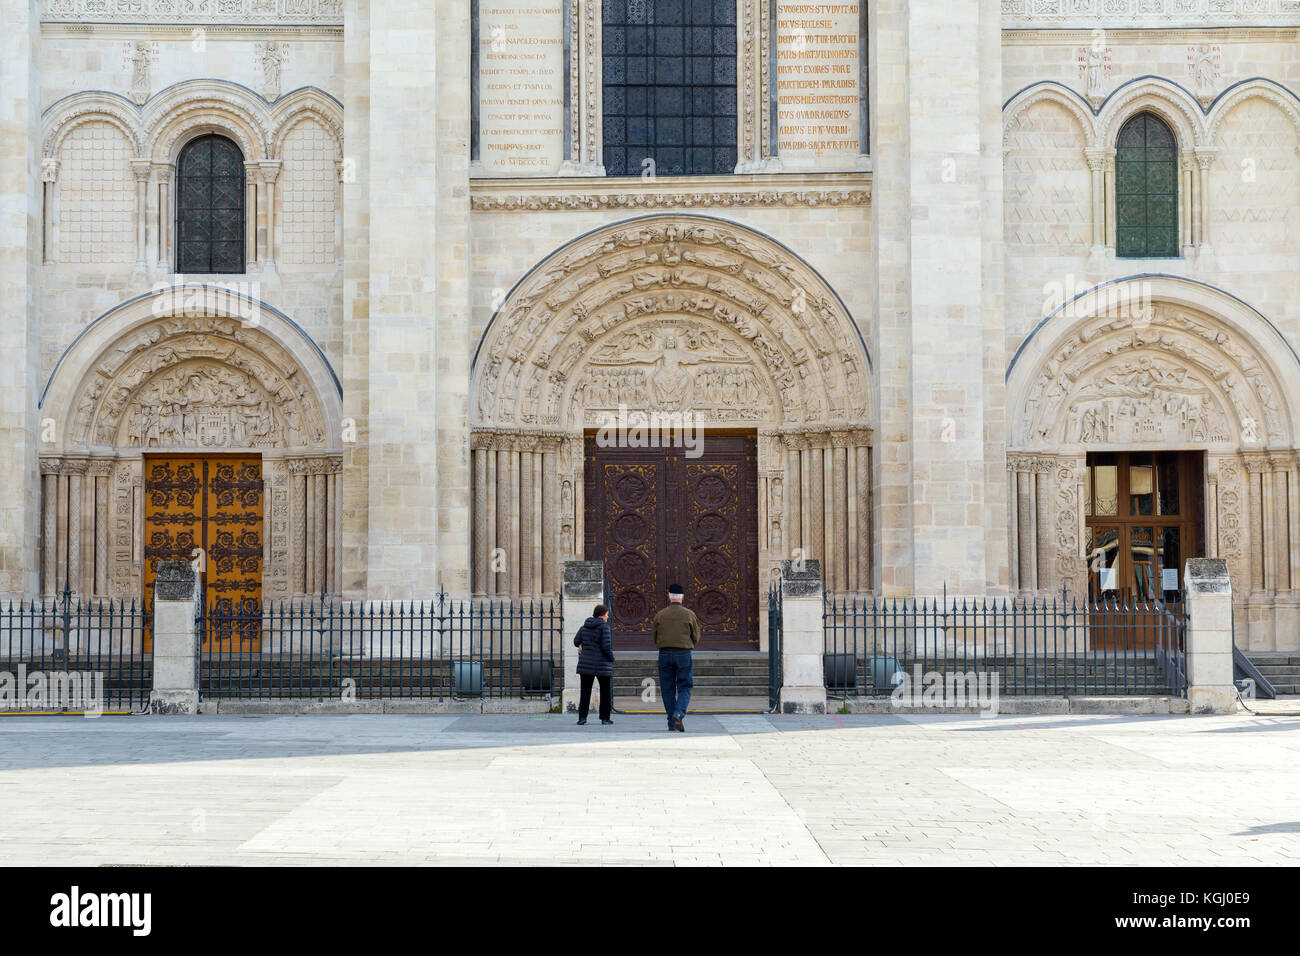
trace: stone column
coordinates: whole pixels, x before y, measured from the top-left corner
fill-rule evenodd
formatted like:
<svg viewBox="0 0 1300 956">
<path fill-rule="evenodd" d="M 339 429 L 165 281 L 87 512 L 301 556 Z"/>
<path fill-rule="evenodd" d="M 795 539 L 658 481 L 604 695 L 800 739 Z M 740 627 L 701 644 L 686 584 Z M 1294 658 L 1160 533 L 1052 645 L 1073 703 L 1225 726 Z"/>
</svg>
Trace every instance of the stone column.
<svg viewBox="0 0 1300 956">
<path fill-rule="evenodd" d="M 834 545 L 835 566 L 831 570 L 831 586 L 838 591 L 847 590 L 849 578 L 849 516 L 847 512 L 848 493 L 847 486 L 847 435 L 837 433 L 832 436 L 832 487 L 831 528 Z"/>
<path fill-rule="evenodd" d="M 1198 165 L 1197 188 L 1196 194 L 1199 206 L 1198 255 L 1205 255 L 1211 252 L 1209 233 L 1210 211 L 1210 189 L 1209 185 L 1210 171 L 1217 150 L 1196 149 L 1195 158 Z"/>
<path fill-rule="evenodd" d="M 1105 254 L 1105 215 L 1106 205 L 1105 182 L 1105 165 L 1106 151 L 1102 149 L 1087 148 L 1084 152 L 1091 176 L 1092 208 L 1092 243 L 1091 254 L 1097 258 Z"/>
<path fill-rule="evenodd" d="M 1186 633 L 1186 664 L 1189 707 L 1192 713 L 1226 714 L 1236 712 L 1237 691 L 1234 685 L 1232 595 L 1226 561 L 1219 558 L 1197 558 L 1186 561 L 1184 577 L 1188 623 Z"/>
<path fill-rule="evenodd" d="M 557 513 L 560 505 L 556 466 L 557 442 L 551 440 L 544 446 L 541 464 L 542 505 L 541 524 L 541 591 L 546 594 L 554 594 L 556 588 L 557 560 Z"/>
<path fill-rule="evenodd" d="M 108 593 L 108 576 L 107 572 L 109 515 L 108 496 L 108 470 L 112 463 L 106 462 L 101 466 L 101 472 L 95 475 L 95 499 L 94 516 L 95 540 L 94 551 L 95 555 L 94 594 L 98 597 L 106 597 Z"/>
<path fill-rule="evenodd" d="M 511 498 L 510 465 L 511 451 L 499 445 L 496 450 L 495 486 L 496 492 L 496 519 L 494 539 L 494 549 L 499 549 L 504 555 L 507 562 L 513 562 L 513 549 L 509 538 Z M 510 564 L 493 574 L 494 581 L 493 590 L 496 594 L 510 593 Z M 495 563 L 495 557 L 490 557 L 491 562 Z"/>
<path fill-rule="evenodd" d="M 200 635 L 196 624 L 198 593 L 197 576 L 189 561 L 160 561 L 154 586 L 153 655 L 153 685 L 150 695 L 150 713 L 164 715 L 197 714 L 199 698 Z"/>
<path fill-rule="evenodd" d="M 782 714 L 824 714 L 826 707 L 823 660 L 824 644 L 823 613 L 823 588 L 821 562 L 817 560 L 795 561 L 781 561 L 782 636 L 781 652 L 783 685 L 779 693 L 777 708 Z"/>
<path fill-rule="evenodd" d="M 1191 157 L 1184 155 L 1179 157 L 1179 225 L 1180 247 L 1185 258 L 1193 255 L 1195 250 L 1193 217 L 1194 175 L 1195 164 Z"/>
<path fill-rule="evenodd" d="M 522 597 L 532 597 L 536 591 L 534 568 L 534 484 L 533 451 L 526 450 L 520 453 L 519 477 L 519 543 L 516 561 L 519 565 L 520 581 L 518 594 Z"/>
<path fill-rule="evenodd" d="M 561 595 L 563 628 L 560 639 L 563 652 L 564 682 L 562 696 L 562 712 L 577 713 L 579 695 L 579 679 L 576 671 L 578 651 L 573 645 L 573 638 L 590 614 L 594 605 L 602 601 L 604 593 L 603 564 L 598 561 L 566 561 L 563 566 Z"/>
<path fill-rule="evenodd" d="M 85 596 L 82 577 L 83 561 L 82 547 L 83 477 L 84 462 L 75 462 L 75 468 L 68 476 L 68 519 L 67 523 L 68 587 L 79 596 Z"/>
<path fill-rule="evenodd" d="M 246 183 L 245 212 L 246 227 L 245 246 L 246 270 L 250 273 L 254 271 L 258 260 L 260 212 L 258 202 L 258 192 L 257 183 L 259 176 L 258 163 L 249 161 L 245 163 Z"/>
<path fill-rule="evenodd" d="M 483 597 L 487 593 L 488 517 L 488 480 L 487 467 L 488 449 L 481 444 L 474 448 L 473 475 L 474 498 L 473 573 L 473 597 Z"/>
<path fill-rule="evenodd" d="M 265 254 L 262 269 L 275 269 L 276 248 L 275 241 L 275 185 L 281 166 L 280 160 L 263 160 L 259 165 L 261 189 L 259 191 L 262 200 L 265 225 Z"/>
<path fill-rule="evenodd" d="M 172 249 L 172 229 L 169 199 L 170 181 L 173 167 L 168 164 L 160 164 L 155 167 L 155 173 L 158 189 L 158 264 L 161 271 L 166 272 L 171 271 Z"/>
<path fill-rule="evenodd" d="M 54 263 L 54 241 L 53 237 L 54 215 L 53 206 L 59 170 L 59 160 L 51 158 L 42 159 L 42 187 L 43 191 L 42 218 L 42 259 L 45 264 Z"/>
<path fill-rule="evenodd" d="M 1108 252 L 1113 255 L 1116 247 L 1116 215 L 1114 209 L 1113 196 L 1115 198 L 1116 152 L 1113 148 L 1106 152 L 1104 176 L 1106 201 L 1105 206 L 1105 239 Z"/>
<path fill-rule="evenodd" d="M 152 166 L 151 161 L 132 159 L 131 165 L 136 184 L 135 220 L 136 224 L 136 260 L 133 266 L 137 269 L 145 269 L 147 262 L 147 227 L 149 206 L 148 201 L 148 187 Z"/>
<path fill-rule="evenodd" d="M 57 493 L 59 476 L 55 472 L 42 470 L 41 477 L 43 496 L 43 524 L 42 547 L 43 564 L 41 588 L 43 594 L 54 595 L 57 589 L 57 516 L 58 512 Z"/>
<path fill-rule="evenodd" d="M 312 503 L 314 535 L 312 543 L 315 580 L 312 584 L 312 594 L 318 594 L 328 591 L 329 587 L 327 574 L 326 555 L 327 532 L 326 489 L 327 475 L 323 473 L 314 475 L 314 497 Z"/>
</svg>

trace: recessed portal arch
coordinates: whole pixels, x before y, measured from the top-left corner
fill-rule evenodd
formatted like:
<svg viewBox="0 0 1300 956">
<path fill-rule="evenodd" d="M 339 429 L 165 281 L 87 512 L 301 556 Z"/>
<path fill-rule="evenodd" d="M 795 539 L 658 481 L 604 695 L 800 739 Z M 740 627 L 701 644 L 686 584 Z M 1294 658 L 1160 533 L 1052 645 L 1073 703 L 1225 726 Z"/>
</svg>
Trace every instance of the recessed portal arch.
<svg viewBox="0 0 1300 956">
<path fill-rule="evenodd" d="M 487 328 L 476 355 L 471 381 L 475 487 L 475 592 L 517 595 L 554 592 L 558 562 L 584 552 L 584 434 L 619 414 L 694 415 L 705 433 L 753 433 L 757 449 L 757 566 L 763 583 L 773 563 L 797 552 L 826 561 L 829 586 L 841 590 L 870 588 L 870 363 L 861 333 L 836 293 L 809 264 L 774 240 L 729 221 L 701 216 L 655 215 L 611 225 L 581 237 L 550 254 L 517 284 Z M 493 572 L 492 554 L 503 553 L 505 571 Z"/>
</svg>

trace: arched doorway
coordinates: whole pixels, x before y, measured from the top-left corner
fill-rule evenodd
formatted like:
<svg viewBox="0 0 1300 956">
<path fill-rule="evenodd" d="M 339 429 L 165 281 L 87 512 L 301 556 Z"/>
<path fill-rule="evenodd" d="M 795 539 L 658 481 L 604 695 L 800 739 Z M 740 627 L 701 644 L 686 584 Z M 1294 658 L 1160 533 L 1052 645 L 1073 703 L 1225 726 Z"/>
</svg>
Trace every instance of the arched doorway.
<svg viewBox="0 0 1300 956">
<path fill-rule="evenodd" d="M 1300 562 L 1291 551 L 1300 544 L 1300 473 L 1297 469 L 1296 409 L 1300 407 L 1300 358 L 1269 320 L 1240 300 L 1201 282 L 1170 276 L 1145 276 L 1101 285 L 1064 304 L 1037 327 L 1014 358 L 1007 377 L 1012 441 L 1008 451 L 1012 588 L 1027 592 L 1066 589 L 1077 596 L 1127 588 L 1140 600 L 1180 588 L 1183 561 L 1203 554 L 1227 559 L 1238 609 L 1236 640 L 1244 649 L 1267 650 L 1295 647 L 1300 626 Z"/>
<path fill-rule="evenodd" d="M 475 475 L 473 581 L 475 594 L 520 597 L 555 593 L 559 563 L 574 557 L 604 560 L 618 627 L 641 627 L 667 573 L 680 574 L 691 598 L 720 623 L 751 612 L 774 564 L 790 556 L 823 559 L 829 587 L 843 592 L 871 588 L 869 361 L 861 335 L 839 299 L 814 270 L 777 242 L 731 222 L 699 216 L 657 215 L 605 227 L 572 242 L 542 261 L 513 289 L 483 336 L 472 372 L 472 444 Z M 697 426 L 704 445 L 695 457 L 630 437 L 638 422 Z M 623 422 L 623 440 L 604 450 L 598 440 L 602 428 Z M 635 472 L 646 494 L 620 498 L 620 479 Z M 742 642 L 754 643 L 752 624 L 725 628 Z M 725 596 L 705 592 L 728 575 L 735 583 Z M 691 537 L 706 512 L 714 532 Z M 646 533 L 629 534 L 638 521 Z"/>
<path fill-rule="evenodd" d="M 158 290 L 122 304 L 91 323 L 59 360 L 42 398 L 40 413 L 51 432 L 40 458 L 42 485 L 41 589 L 48 595 L 68 589 L 81 596 L 149 600 L 158 559 L 193 557 L 195 547 L 205 550 L 205 600 L 238 603 L 338 590 L 340 389 L 325 356 L 290 319 L 267 305 L 220 287 L 192 285 Z"/>
</svg>

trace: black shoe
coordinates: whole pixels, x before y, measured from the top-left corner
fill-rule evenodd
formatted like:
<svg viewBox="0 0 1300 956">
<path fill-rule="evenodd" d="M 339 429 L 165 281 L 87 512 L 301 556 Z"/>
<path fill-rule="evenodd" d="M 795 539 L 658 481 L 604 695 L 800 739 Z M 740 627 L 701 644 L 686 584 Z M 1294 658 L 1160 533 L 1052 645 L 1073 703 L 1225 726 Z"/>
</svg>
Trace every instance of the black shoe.
<svg viewBox="0 0 1300 956">
<path fill-rule="evenodd" d="M 612 719 L 602 719 L 602 725 L 612 725 L 613 723 Z"/>
<path fill-rule="evenodd" d="M 576 721 L 577 725 L 586 725 L 588 721 L 584 718 L 580 718 L 577 722 Z"/>
<path fill-rule="evenodd" d="M 674 718 L 674 729 L 678 732 L 684 732 L 684 726 L 682 716 L 678 716 Z"/>
</svg>

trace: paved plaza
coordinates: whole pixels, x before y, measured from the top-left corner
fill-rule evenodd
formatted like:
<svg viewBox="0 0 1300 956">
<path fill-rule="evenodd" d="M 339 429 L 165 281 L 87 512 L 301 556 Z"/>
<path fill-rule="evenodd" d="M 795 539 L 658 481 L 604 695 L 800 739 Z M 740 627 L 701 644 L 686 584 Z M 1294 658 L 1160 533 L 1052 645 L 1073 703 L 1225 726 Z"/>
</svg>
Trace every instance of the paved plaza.
<svg viewBox="0 0 1300 956">
<path fill-rule="evenodd" d="M 576 727 L 571 716 L 403 716 L 0 718 L 0 864 L 568 864 L 1211 864 L 1291 865 L 1300 861 L 1300 718 L 1279 716 L 1190 717 L 1181 716 L 827 716 L 712 715 L 689 718 L 687 735 L 667 733 L 659 717 L 619 716 L 615 725 Z"/>
</svg>

